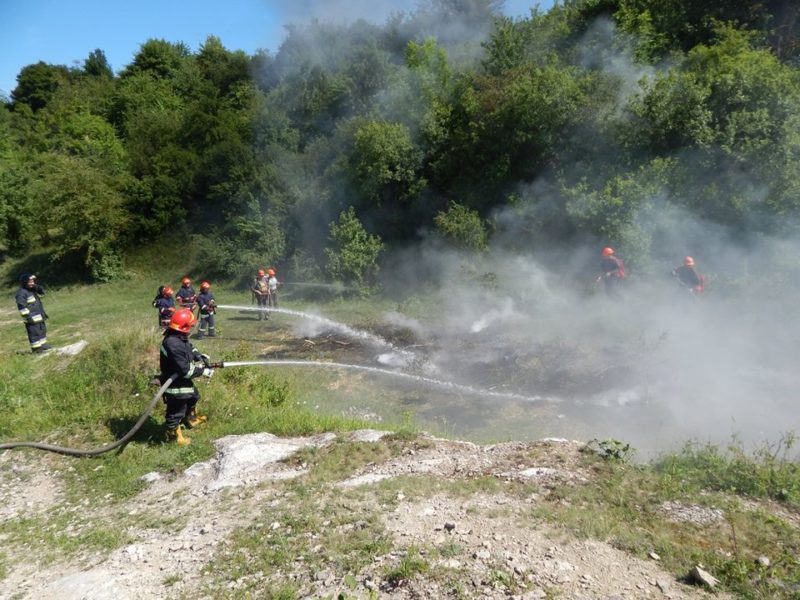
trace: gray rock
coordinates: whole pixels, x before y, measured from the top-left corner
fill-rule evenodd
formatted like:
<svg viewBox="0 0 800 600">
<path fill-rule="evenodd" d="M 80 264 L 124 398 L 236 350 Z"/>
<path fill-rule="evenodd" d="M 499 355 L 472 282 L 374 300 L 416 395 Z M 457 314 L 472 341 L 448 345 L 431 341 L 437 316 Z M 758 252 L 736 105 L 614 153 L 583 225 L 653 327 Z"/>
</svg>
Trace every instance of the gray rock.
<svg viewBox="0 0 800 600">
<path fill-rule="evenodd" d="M 689 579 L 694 582 L 700 584 L 713 588 L 719 584 L 719 581 L 699 565 L 696 565 L 689 574 Z"/>
<path fill-rule="evenodd" d="M 376 442 L 378 441 L 390 433 L 391 432 L 368 429 L 354 431 L 349 434 L 349 440 L 356 442 Z"/>
</svg>

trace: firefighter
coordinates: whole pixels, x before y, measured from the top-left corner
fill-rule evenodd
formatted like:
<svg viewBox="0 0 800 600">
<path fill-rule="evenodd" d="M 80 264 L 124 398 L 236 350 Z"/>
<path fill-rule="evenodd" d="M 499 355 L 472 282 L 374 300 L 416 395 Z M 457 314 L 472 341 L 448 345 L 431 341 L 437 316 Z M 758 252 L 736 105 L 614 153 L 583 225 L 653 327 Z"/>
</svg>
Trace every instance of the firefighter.
<svg viewBox="0 0 800 600">
<path fill-rule="evenodd" d="M 282 285 L 277 279 L 275 270 L 271 268 L 267 269 L 268 301 L 268 305 L 274 308 L 278 308 L 278 296 L 277 291 L 279 286 Z"/>
<path fill-rule="evenodd" d="M 161 296 L 155 300 L 154 304 L 158 311 L 158 323 L 161 328 L 166 329 L 169 325 L 171 317 L 175 311 L 174 292 L 171 287 L 167 286 L 163 288 Z"/>
<path fill-rule="evenodd" d="M 259 308 L 258 315 L 258 320 L 270 319 L 267 311 L 269 299 L 269 279 L 264 269 L 259 269 L 251 290 Z"/>
<path fill-rule="evenodd" d="M 187 308 L 194 311 L 196 305 L 197 299 L 196 293 L 192 286 L 192 280 L 186 275 L 181 281 L 181 286 L 176 295 L 177 302 L 180 308 Z"/>
<path fill-rule="evenodd" d="M 160 381 L 166 381 L 170 376 L 178 375 L 163 395 L 166 405 L 165 426 L 167 439 L 183 446 L 190 444 L 191 440 L 183 435 L 183 427 L 193 428 L 207 421 L 207 417 L 196 414 L 196 405 L 200 397 L 197 389 L 192 380 L 200 376 L 211 378 L 214 371 L 210 366 L 209 357 L 195 349 L 189 340 L 189 333 L 196 320 L 192 311 L 187 308 L 181 308 L 173 313 L 163 339 L 160 350 Z"/>
<path fill-rule="evenodd" d="M 200 293 L 197 298 L 197 302 L 199 307 L 199 313 L 200 323 L 198 332 L 195 338 L 200 339 L 205 335 L 212 337 L 216 337 L 215 320 L 215 315 L 216 303 L 213 294 L 210 290 L 211 285 L 207 280 L 200 283 Z"/>
<path fill-rule="evenodd" d="M 37 283 L 35 274 L 24 273 L 20 277 L 20 287 L 16 294 L 15 300 L 20 314 L 24 321 L 32 353 L 43 353 L 52 348 L 47 342 L 45 321 L 48 317 L 44 309 L 40 296 L 44 295 L 44 287 Z"/>
<path fill-rule="evenodd" d="M 704 290 L 704 277 L 695 271 L 695 262 L 692 256 L 686 256 L 683 261 L 682 265 L 673 269 L 672 274 L 676 279 L 680 287 L 685 290 L 694 295 L 702 294 Z"/>
<path fill-rule="evenodd" d="M 616 256 L 613 248 L 609 247 L 604 247 L 601 252 L 600 270 L 601 272 L 595 281 L 603 283 L 605 291 L 608 295 L 614 295 L 617 293 L 619 284 L 625 277 L 624 263 L 622 259 Z"/>
</svg>

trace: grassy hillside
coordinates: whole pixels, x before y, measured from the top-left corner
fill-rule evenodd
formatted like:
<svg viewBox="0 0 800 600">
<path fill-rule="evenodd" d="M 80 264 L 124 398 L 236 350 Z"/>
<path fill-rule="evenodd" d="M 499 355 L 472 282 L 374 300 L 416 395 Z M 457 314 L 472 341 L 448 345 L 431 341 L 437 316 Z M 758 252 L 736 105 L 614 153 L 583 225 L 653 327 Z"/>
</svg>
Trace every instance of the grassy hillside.
<svg viewBox="0 0 800 600">
<path fill-rule="evenodd" d="M 356 527 L 357 535 L 325 534 L 326 549 L 318 558 L 355 590 L 360 571 L 370 565 L 375 553 L 388 554 L 396 547 L 381 524 L 382 510 L 394 510 L 401 496 L 418 501 L 441 495 L 458 499 L 500 493 L 522 504 L 539 500 L 524 511 L 525 527 L 544 522 L 575 538 L 602 540 L 634 557 L 646 559 L 649 552 L 658 552 L 666 569 L 681 578 L 694 563 L 704 563 L 729 589 L 746 598 L 797 598 L 800 584 L 800 469 L 786 456 L 794 441 L 790 436 L 753 457 L 712 448 L 691 448 L 648 465 L 631 466 L 625 445 L 607 442 L 572 460 L 591 476 L 581 485 L 504 485 L 478 474 L 459 484 L 427 476 L 389 481 L 375 488 L 379 501 L 360 504 L 366 492 L 344 501 L 331 491 L 331 483 L 367 465 L 413 454 L 426 445 L 407 429 L 413 414 L 398 414 L 381 427 L 405 432 L 376 448 L 342 442 L 329 449 L 302 454 L 297 460 L 311 468 L 308 477 L 276 489 L 288 499 L 283 513 L 266 508 L 260 519 L 291 522 L 292 528 L 263 544 L 264 535 L 243 523 L 225 543 L 234 563 L 219 555 L 208 566 L 203 586 L 211 597 L 231 597 L 227 580 L 255 580 L 248 591 L 262 597 L 299 598 L 301 586 L 291 577 L 295 553 L 310 552 L 308 541 L 323 521 Z M 8 480 L 19 471 L 57 481 L 63 492 L 47 515 L 9 517 L 0 526 L 0 537 L 10 550 L 0 556 L 0 576 L 7 576 L 18 564 L 19 548 L 35 540 L 42 549 L 35 560 L 47 562 L 102 555 L 132 542 L 124 526 L 144 526 L 131 506 L 147 486 L 139 477 L 151 471 L 173 474 L 214 454 L 213 440 L 225 435 L 267 431 L 280 435 L 304 435 L 327 431 L 343 432 L 367 426 L 362 419 L 347 416 L 340 399 L 371 395 L 375 404 L 391 392 L 357 376 L 276 367 L 220 370 L 209 383 L 201 382 L 201 411 L 210 417 L 207 425 L 190 433 L 194 442 L 185 449 L 163 442 L 161 406 L 124 450 L 92 459 L 76 459 L 16 450 L 4 454 L 0 472 Z M 77 356 L 31 355 L 8 287 L 6 305 L 0 312 L 0 441 L 35 440 L 77 447 L 96 447 L 113 441 L 129 430 L 156 390 L 148 383 L 156 368 L 160 337 L 150 300 L 158 284 L 176 281 L 185 270 L 172 263 L 168 281 L 158 249 L 134 262 L 129 278 L 113 285 L 73 286 L 51 289 L 45 298 L 50 342 L 57 347 L 85 340 L 89 345 Z M 256 320 L 253 314 L 230 310 L 219 315 L 220 337 L 196 343 L 214 359 L 295 358 L 345 361 L 356 349 L 332 339 L 297 336 L 289 319 Z M 462 574 L 437 570 L 434 559 L 464 558 L 465 548 L 452 545 L 403 549 L 402 560 L 384 572 L 387 582 L 420 579 L 420 586 L 440 585 L 453 597 L 471 597 L 462 584 Z M 369 329 L 392 303 L 382 301 L 334 300 L 325 305 L 324 314 Z M 679 505 L 723 515 L 711 525 L 665 520 L 662 508 Z M 148 515 L 144 527 L 167 533 L 188 525 L 191 515 Z M 213 290 L 221 303 L 250 306 L 249 294 L 217 281 Z M 510 593 L 523 592 L 527 583 L 498 566 L 492 581 Z M 284 578 L 259 585 L 257 574 L 273 568 Z M 526 449 L 515 460 L 522 465 L 535 457 Z M 353 521 L 352 506 L 362 506 L 361 520 Z M 305 308 L 299 296 L 289 305 Z M 6 265 L 7 274 L 19 266 Z"/>
</svg>

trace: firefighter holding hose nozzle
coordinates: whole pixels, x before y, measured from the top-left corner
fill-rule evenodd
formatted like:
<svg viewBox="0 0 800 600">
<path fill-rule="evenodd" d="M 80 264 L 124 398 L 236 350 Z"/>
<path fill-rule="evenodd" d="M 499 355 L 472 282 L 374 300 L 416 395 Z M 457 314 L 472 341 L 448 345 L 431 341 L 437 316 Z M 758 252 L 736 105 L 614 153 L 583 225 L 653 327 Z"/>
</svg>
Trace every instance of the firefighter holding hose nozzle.
<svg viewBox="0 0 800 600">
<path fill-rule="evenodd" d="M 691 294 L 697 296 L 704 292 L 704 287 L 705 279 L 703 275 L 698 274 L 695 268 L 695 262 L 692 256 L 686 256 L 682 265 L 673 269 L 672 274 L 676 279 L 681 288 L 688 291 Z"/>
<path fill-rule="evenodd" d="M 623 260 L 615 255 L 614 249 L 610 247 L 604 247 L 601 252 L 601 256 L 600 267 L 601 273 L 596 279 L 596 283 L 602 283 L 606 294 L 613 296 L 617 295 L 620 282 L 626 277 Z"/>
<path fill-rule="evenodd" d="M 164 393 L 164 401 L 166 405 L 165 425 L 167 441 L 174 441 L 181 446 L 190 445 L 191 439 L 183 435 L 183 427 L 193 428 L 205 422 L 208 418 L 197 414 L 196 405 L 200 397 L 197 389 L 192 380 L 201 376 L 211 378 L 214 372 L 209 357 L 195 349 L 189 340 L 189 334 L 197 319 L 189 308 L 182 308 L 173 313 L 163 339 L 160 350 L 160 381 L 165 382 L 169 377 L 176 375 L 175 379 Z"/>
<path fill-rule="evenodd" d="M 192 286 L 192 281 L 188 276 L 184 276 L 181 281 L 181 286 L 176 295 L 176 301 L 181 308 L 187 308 L 194 311 L 197 303 L 197 296 L 193 287 Z"/>
<path fill-rule="evenodd" d="M 174 292 L 172 288 L 168 286 L 163 286 L 159 288 L 159 295 L 153 300 L 153 306 L 158 310 L 158 325 L 163 329 L 168 329 L 170 322 L 170 320 L 176 309 L 174 298 Z"/>
<path fill-rule="evenodd" d="M 200 293 L 197 297 L 197 301 L 199 308 L 199 312 L 200 324 L 196 335 L 196 339 L 202 339 L 204 335 L 215 338 L 216 334 L 215 320 L 216 302 L 212 292 L 210 291 L 211 285 L 209 281 L 202 281 L 200 287 Z"/>
</svg>

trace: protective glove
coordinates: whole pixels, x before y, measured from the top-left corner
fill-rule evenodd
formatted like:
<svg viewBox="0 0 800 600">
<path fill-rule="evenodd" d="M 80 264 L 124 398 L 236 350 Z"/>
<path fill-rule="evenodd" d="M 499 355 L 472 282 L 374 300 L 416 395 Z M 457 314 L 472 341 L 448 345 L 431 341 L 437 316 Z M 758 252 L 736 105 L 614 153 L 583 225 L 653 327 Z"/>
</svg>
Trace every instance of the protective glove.
<svg viewBox="0 0 800 600">
<path fill-rule="evenodd" d="M 45 291 L 43 286 L 39 284 L 35 286 L 35 290 L 37 294 L 44 295 Z"/>
<path fill-rule="evenodd" d="M 210 379 L 213 376 L 214 370 L 210 368 L 204 368 L 201 375 Z"/>
</svg>

